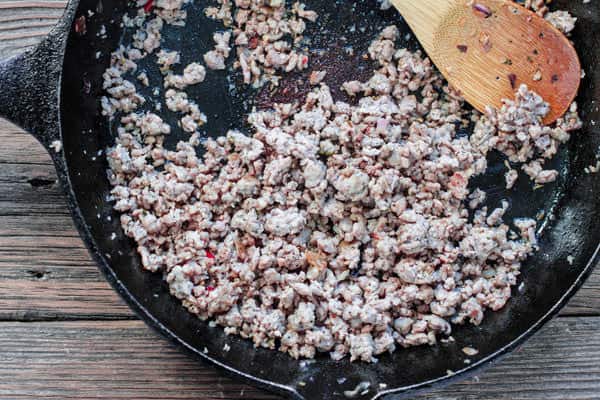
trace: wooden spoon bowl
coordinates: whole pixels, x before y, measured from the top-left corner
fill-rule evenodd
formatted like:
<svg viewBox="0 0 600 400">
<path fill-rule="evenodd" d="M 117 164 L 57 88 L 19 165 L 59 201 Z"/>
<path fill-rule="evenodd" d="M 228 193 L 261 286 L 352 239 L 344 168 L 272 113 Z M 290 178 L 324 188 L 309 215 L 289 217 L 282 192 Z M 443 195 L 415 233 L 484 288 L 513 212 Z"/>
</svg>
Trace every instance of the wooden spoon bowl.
<svg viewBox="0 0 600 400">
<path fill-rule="evenodd" d="M 550 105 L 550 111 L 543 122 L 547 124 L 552 123 L 566 112 L 576 96 L 581 78 L 581 68 L 578 56 L 571 42 L 557 29 L 544 19 L 531 11 L 508 0 L 409 0 L 392 0 L 392 4 L 399 10 L 436 66 L 452 86 L 457 89 L 472 106 L 484 113 L 486 106 L 500 107 L 503 99 L 512 99 L 519 85 L 524 84 L 544 98 Z"/>
</svg>

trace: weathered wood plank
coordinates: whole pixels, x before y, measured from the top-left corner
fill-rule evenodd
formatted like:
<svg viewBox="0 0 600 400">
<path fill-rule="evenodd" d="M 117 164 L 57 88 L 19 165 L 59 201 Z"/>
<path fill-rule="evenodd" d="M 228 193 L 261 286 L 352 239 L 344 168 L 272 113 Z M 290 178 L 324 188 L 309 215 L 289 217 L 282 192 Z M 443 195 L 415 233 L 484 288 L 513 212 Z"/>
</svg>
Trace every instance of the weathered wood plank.
<svg viewBox="0 0 600 400">
<path fill-rule="evenodd" d="M 242 398 L 265 399 L 272 397 L 258 390 L 222 377 L 212 368 L 202 366 L 156 336 L 139 321 L 92 322 L 0 323 L 0 398 L 48 398 L 69 399 L 92 398 L 117 399 L 190 399 Z"/>
<path fill-rule="evenodd" d="M 27 281 L 9 281 L 3 280 L 0 284 L 0 294 L 3 304 L 0 318 L 6 320 L 32 321 L 76 319 L 93 319 L 97 320 L 126 319 L 136 319 L 127 306 L 114 294 L 108 293 L 105 285 L 93 285 L 81 283 L 46 281 L 39 282 L 34 285 Z M 23 297 L 26 297 L 27 302 L 23 304 Z M 23 296 L 24 291 L 27 295 Z"/>
<path fill-rule="evenodd" d="M 13 164 L 5 163 L 1 165 L 0 179 L 0 215 L 25 215 L 40 214 L 44 215 L 55 214 L 68 214 L 65 197 L 61 189 L 53 166 L 38 164 Z"/>
<path fill-rule="evenodd" d="M 61 189 L 53 166 L 45 164 L 26 164 L 2 163 L 0 175 L 0 215 L 6 215 L 57 214 L 64 214 L 69 210 L 65 210 L 65 197 Z"/>
<path fill-rule="evenodd" d="M 583 286 L 570 301 L 566 307 L 562 310 L 560 315 L 600 315 L 600 266 L 597 265 L 589 278 Z"/>
<path fill-rule="evenodd" d="M 74 230 L 70 221 L 66 221 L 70 232 L 67 236 L 52 236 L 52 232 L 47 232 L 48 236 L 34 236 L 20 235 L 0 236 L 0 298 L 2 299 L 0 309 L 0 320 L 35 320 L 92 318 L 111 319 L 134 318 L 133 313 L 104 279 Z M 19 233 L 25 233 L 22 228 L 18 228 Z M 0 217 L 1 223 L 5 217 Z M 6 234 L 5 228 L 1 230 Z"/>
<path fill-rule="evenodd" d="M 2 0 L 0 3 L 0 59 L 20 53 L 26 48 L 37 44 L 51 29 L 56 23 L 63 13 L 66 2 L 61 0 L 55 1 L 50 0 L 28 1 L 10 1 Z"/>
<path fill-rule="evenodd" d="M 39 187 L 57 186 L 56 174 L 52 165 L 46 164 L 22 163 L 1 163 L 0 183 L 7 184 L 28 184 L 34 188 Z"/>
<path fill-rule="evenodd" d="M 0 143 L 4 144 L 0 156 L 0 296 L 2 300 L 0 308 L 0 320 L 36 320 L 90 318 L 114 319 L 119 318 L 134 318 L 133 314 L 103 278 L 88 253 L 73 225 L 51 161 L 48 154 L 36 140 L 11 123 L 0 119 Z"/>
<path fill-rule="evenodd" d="M 59 214 L 57 215 L 41 215 L 19 216 L 6 215 L 0 216 L 0 237 L 4 236 L 9 237 L 32 236 L 57 236 L 62 238 L 71 237 L 79 237 L 77 232 L 74 227 L 70 214 Z"/>
<path fill-rule="evenodd" d="M 0 152 L 0 164 L 7 163 L 38 164 L 51 165 L 51 161 L 49 156 L 43 147 L 30 135 L 17 126 L 0 117 L 0 143 L 2 143 L 2 148 Z"/>
<path fill-rule="evenodd" d="M 2 0 L 0 3 L 0 9 L 3 9 L 13 11 L 16 9 L 27 9 L 38 8 L 46 10 L 53 9 L 57 9 L 63 11 L 67 1 L 57 0 L 36 0 L 38 1 L 19 0 L 15 1 L 11 0 Z"/>
<path fill-rule="evenodd" d="M 149 330 L 139 321 L 76 321 L 70 322 L 27 323 L 9 322 L 0 323 L 0 398 L 56 398 L 65 399 L 88 398 L 123 399 L 192 399 L 243 398 L 264 399 L 273 397 L 257 390 L 222 377 L 212 367 L 206 367 L 183 355 Z M 522 348 L 474 380 L 459 384 L 418 397 L 423 399 L 552 399 L 569 400 L 598 398 L 600 391 L 600 326 L 595 318 L 562 318 L 554 321 Z"/>
<path fill-rule="evenodd" d="M 43 215 L 52 214 L 67 214 L 66 202 L 63 194 L 57 186 L 38 187 L 34 187 L 28 183 L 6 183 L 0 182 L 0 215 L 26 215 L 39 214 Z"/>
<path fill-rule="evenodd" d="M 492 368 L 470 381 L 452 386 L 445 390 L 434 391 L 417 398 L 445 400 L 456 399 L 467 400 L 500 399 L 526 399 L 587 400 L 600 398 L 600 326 L 596 317 L 566 317 L 554 320 L 526 344 Z"/>
</svg>

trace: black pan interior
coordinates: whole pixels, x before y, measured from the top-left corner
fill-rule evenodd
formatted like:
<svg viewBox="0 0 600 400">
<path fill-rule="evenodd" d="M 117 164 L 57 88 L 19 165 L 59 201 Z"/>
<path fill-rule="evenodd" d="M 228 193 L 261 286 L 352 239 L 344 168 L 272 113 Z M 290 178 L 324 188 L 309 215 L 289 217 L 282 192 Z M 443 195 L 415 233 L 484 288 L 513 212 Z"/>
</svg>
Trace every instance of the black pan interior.
<svg viewBox="0 0 600 400">
<path fill-rule="evenodd" d="M 592 67 L 598 65 L 600 36 L 600 3 L 563 0 L 552 2 L 555 7 L 569 10 L 580 19 L 573 37 L 586 73 L 578 100 L 585 126 L 560 152 L 554 163 L 561 173 L 559 181 L 536 190 L 522 176 L 515 188 L 507 191 L 503 184 L 503 158 L 491 155 L 489 172 L 471 183 L 487 191 L 491 207 L 506 197 L 510 202 L 510 217 L 537 216 L 540 220 L 540 251 L 524 264 L 522 277 L 523 285 L 502 311 L 488 314 L 480 327 L 468 326 L 454 328 L 455 343 L 399 350 L 392 355 L 383 356 L 377 364 L 337 362 L 321 357 L 312 362 L 299 362 L 277 352 L 254 348 L 249 341 L 231 337 L 188 314 L 175 298 L 171 297 L 160 275 L 143 272 L 132 242 L 121 233 L 118 216 L 111 208 L 104 150 L 114 139 L 111 127 L 100 113 L 99 99 L 102 95 L 102 73 L 109 63 L 110 52 L 120 43 L 128 44 L 131 34 L 120 26 L 121 16 L 134 8 L 120 0 L 82 0 L 75 17 L 86 16 L 85 33 L 72 31 L 68 40 L 61 87 L 61 118 L 63 141 L 74 197 L 106 273 L 117 281 L 116 285 L 129 301 L 138 303 L 138 308 L 150 323 L 185 344 L 188 348 L 252 379 L 258 384 L 279 392 L 312 400 L 343 398 L 343 391 L 353 389 L 360 381 L 372 384 L 366 398 L 371 398 L 379 391 L 412 387 L 446 377 L 448 370 L 459 372 L 484 362 L 525 333 L 550 311 L 577 282 L 594 252 L 600 238 L 600 186 L 598 176 L 584 173 L 585 167 L 596 162 L 600 137 L 598 101 L 600 97 L 600 71 Z M 419 47 L 405 24 L 394 10 L 380 11 L 375 0 L 349 1 L 329 1 L 307 0 L 307 6 L 320 12 L 319 24 L 310 28 L 306 45 L 314 53 L 312 59 L 316 69 L 331 69 L 326 80 L 336 91 L 342 81 L 352 76 L 366 77 L 374 68 L 359 57 L 382 27 L 395 22 L 402 32 L 401 44 L 414 49 Z M 209 71 L 206 82 L 191 88 L 189 92 L 210 120 L 203 130 L 204 136 L 221 136 L 230 128 L 246 129 L 243 117 L 253 106 L 265 107 L 274 100 L 286 99 L 282 94 L 248 89 L 230 89 L 240 78 L 223 71 Z M 163 47 L 180 50 L 182 58 L 181 68 L 193 60 L 201 60 L 201 55 L 212 47 L 211 33 L 221 26 L 203 15 L 207 0 L 194 0 L 189 6 L 186 27 L 165 27 Z M 306 89 L 306 75 L 295 75 L 285 80 L 300 96 Z M 160 76 L 152 61 L 140 65 L 158 87 Z M 460 351 L 466 345 L 480 350 L 468 367 L 464 362 L 465 355 Z M 188 136 L 176 129 L 167 141 L 171 145 Z M 175 126 L 175 115 L 167 112 L 161 114 Z M 346 47 L 353 47 L 356 57 L 347 56 Z M 148 90 L 145 94 L 159 102 L 162 94 L 155 96 Z M 232 348 L 228 353 L 221 350 L 226 343 Z M 566 259 L 573 256 L 572 266 Z"/>
</svg>

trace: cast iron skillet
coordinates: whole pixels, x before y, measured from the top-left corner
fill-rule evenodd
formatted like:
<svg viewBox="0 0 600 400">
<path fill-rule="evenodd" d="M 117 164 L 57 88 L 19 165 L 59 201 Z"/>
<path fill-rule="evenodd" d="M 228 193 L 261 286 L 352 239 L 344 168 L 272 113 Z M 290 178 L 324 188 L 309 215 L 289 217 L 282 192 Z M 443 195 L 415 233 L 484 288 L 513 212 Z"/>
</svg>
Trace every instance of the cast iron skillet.
<svg viewBox="0 0 600 400">
<path fill-rule="evenodd" d="M 598 102 L 600 98 L 600 70 L 592 68 L 598 65 L 600 37 L 600 2 L 584 4 L 567 0 L 554 1 L 556 7 L 569 10 L 580 19 L 573 38 L 587 74 L 578 99 L 585 126 L 561 152 L 556 163 L 562 175 L 556 184 L 536 190 L 523 178 L 512 191 L 504 191 L 502 183 L 502 158 L 491 156 L 489 173 L 473 182 L 488 192 L 492 206 L 502 198 L 510 199 L 512 216 L 538 216 L 540 220 L 540 250 L 525 263 L 521 279 L 523 283 L 503 311 L 488 314 L 480 327 L 467 326 L 454 328 L 455 343 L 399 350 L 392 355 L 382 356 L 378 364 L 336 362 L 322 356 L 313 362 L 300 362 L 274 351 L 253 348 L 250 342 L 236 337 L 226 337 L 221 329 L 210 327 L 190 314 L 171 296 L 159 275 L 143 272 L 131 241 L 123 235 L 107 197 L 109 191 L 103 150 L 113 142 L 111 127 L 100 114 L 101 75 L 109 62 L 109 54 L 120 42 L 127 43 L 131 36 L 118 25 L 129 6 L 122 0 L 71 0 L 62 21 L 38 47 L 0 64 L 0 113 L 30 132 L 47 148 L 53 140 L 63 140 L 63 151 L 50 151 L 77 227 L 88 248 L 109 281 L 143 320 L 187 351 L 252 384 L 294 399 L 342 399 L 344 391 L 354 389 L 360 382 L 368 382 L 368 389 L 356 398 L 373 399 L 390 394 L 396 398 L 465 377 L 507 353 L 534 333 L 558 311 L 581 285 L 595 264 L 600 232 L 600 178 L 583 172 L 585 167 L 596 162 L 600 133 Z M 309 32 L 312 48 L 326 49 L 312 59 L 331 69 L 330 82 L 334 87 L 354 63 L 340 55 L 348 53 L 339 50 L 351 44 L 359 56 L 379 29 L 389 22 L 397 23 L 403 34 L 410 32 L 394 11 L 379 12 L 374 0 L 336 2 L 309 0 L 308 5 L 321 13 L 320 24 Z M 233 126 L 243 127 L 241 117 L 252 105 L 253 91 L 231 92 L 226 72 L 209 71 L 207 81 L 193 88 L 191 93 L 210 118 L 205 130 L 216 136 Z M 182 65 L 198 59 L 211 45 L 210 33 L 219 25 L 202 16 L 203 3 L 197 0 L 190 12 L 187 28 L 166 28 L 163 47 L 178 48 L 182 53 Z M 479 352 L 468 366 L 460 349 L 465 346 L 477 348 Z M 158 80 L 155 66 L 143 65 L 154 82 Z M 185 137 L 181 132 L 174 132 L 169 139 L 171 144 Z M 415 49 L 418 45 L 407 35 L 403 44 Z M 369 72 L 369 66 L 360 65 L 353 74 Z M 85 33 L 80 18 L 76 29 L 73 20 L 86 15 Z M 228 353 L 222 350 L 225 342 L 232 348 Z M 572 266 L 566 259 L 573 256 Z M 103 24 L 107 34 L 101 35 Z M 118 237 L 111 241 L 113 231 Z"/>
</svg>

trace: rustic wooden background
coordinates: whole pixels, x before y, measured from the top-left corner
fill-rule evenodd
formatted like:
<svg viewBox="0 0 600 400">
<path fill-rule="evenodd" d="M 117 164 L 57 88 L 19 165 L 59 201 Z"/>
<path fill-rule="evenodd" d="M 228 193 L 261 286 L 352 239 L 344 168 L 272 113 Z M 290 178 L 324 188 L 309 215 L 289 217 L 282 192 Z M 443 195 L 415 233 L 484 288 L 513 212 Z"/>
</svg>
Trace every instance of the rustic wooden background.
<svg viewBox="0 0 600 400">
<path fill-rule="evenodd" d="M 90 258 L 73 225 L 48 155 L 34 139 L 10 123 L 0 119 L 0 399 L 271 399 L 275 397 L 253 388 L 233 381 L 183 355 L 139 321 L 103 279 Z M 418 397 L 423 400 L 494 399 L 600 399 L 600 268 L 556 319 L 525 345 L 493 368 L 468 381 Z M 0 0 L 0 57 L 4 58 L 38 42 L 60 16 L 65 5 L 62 0 Z"/>
</svg>

